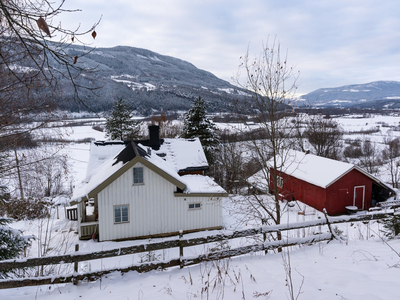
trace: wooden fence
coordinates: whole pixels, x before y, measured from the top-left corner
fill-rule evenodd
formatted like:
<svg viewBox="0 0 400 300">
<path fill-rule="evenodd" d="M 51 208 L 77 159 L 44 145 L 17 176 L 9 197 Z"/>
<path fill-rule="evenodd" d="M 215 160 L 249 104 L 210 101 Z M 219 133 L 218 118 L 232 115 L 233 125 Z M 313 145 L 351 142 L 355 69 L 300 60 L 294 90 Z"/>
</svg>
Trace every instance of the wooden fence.
<svg viewBox="0 0 400 300">
<path fill-rule="evenodd" d="M 72 282 L 76 283 L 81 280 L 90 281 L 96 280 L 103 276 L 112 272 L 118 271 L 122 274 L 131 271 L 144 272 L 157 269 L 164 269 L 170 267 L 177 266 L 184 267 L 206 261 L 214 260 L 241 255 L 253 252 L 264 251 L 285 247 L 330 240 L 336 237 L 334 232 L 331 227 L 332 224 L 383 219 L 393 216 L 393 213 L 375 213 L 377 214 L 343 216 L 337 217 L 330 217 L 325 214 L 325 218 L 309 221 L 299 222 L 291 224 L 283 224 L 271 226 L 264 226 L 256 228 L 232 232 L 211 235 L 204 237 L 185 239 L 183 235 L 168 241 L 149 243 L 103 251 L 87 253 L 75 253 L 48 257 L 0 261 L 0 273 L 9 271 L 15 269 L 20 269 L 39 266 L 71 263 L 75 263 L 86 261 L 159 250 L 174 248 L 179 248 L 179 258 L 163 261 L 135 264 L 130 267 L 106 270 L 81 274 L 75 273 L 70 275 L 55 277 L 43 277 L 10 279 L 0 280 L 0 289 L 49 284 L 54 284 Z M 186 247 L 194 246 L 244 237 L 253 236 L 304 228 L 313 227 L 327 225 L 330 232 L 316 234 L 308 237 L 300 238 L 286 238 L 281 240 L 271 241 L 267 241 L 237 248 L 217 251 L 193 257 L 185 257 L 182 250 Z"/>
</svg>

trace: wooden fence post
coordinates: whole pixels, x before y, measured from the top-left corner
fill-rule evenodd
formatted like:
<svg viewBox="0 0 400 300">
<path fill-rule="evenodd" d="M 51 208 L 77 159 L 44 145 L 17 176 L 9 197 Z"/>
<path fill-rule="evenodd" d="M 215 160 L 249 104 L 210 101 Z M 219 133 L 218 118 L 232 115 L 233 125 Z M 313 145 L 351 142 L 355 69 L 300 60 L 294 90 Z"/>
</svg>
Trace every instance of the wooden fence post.
<svg viewBox="0 0 400 300">
<path fill-rule="evenodd" d="M 265 243 L 267 239 L 267 235 L 264 231 L 265 230 L 261 230 L 263 231 L 263 241 Z M 268 225 L 267 224 L 267 220 L 264 218 L 262 218 L 262 226 Z M 268 254 L 268 249 L 265 249 L 264 252 L 266 254 Z"/>
<path fill-rule="evenodd" d="M 78 270 L 78 262 L 75 262 L 74 265 L 74 274 L 75 272 L 77 276 Z M 78 252 L 79 250 L 79 244 L 75 244 L 75 252 Z M 74 279 L 73 282 L 74 285 L 77 285 L 78 284 L 78 280 L 76 279 Z"/>
<path fill-rule="evenodd" d="M 332 241 L 335 238 L 337 238 L 335 233 L 333 232 L 330 221 L 329 220 L 327 212 L 325 208 L 323 209 L 324 217 L 325 215 L 327 225 L 329 230 L 331 234 L 331 239 L 328 241 Z"/>
<path fill-rule="evenodd" d="M 179 232 L 179 253 L 180 265 L 180 269 L 182 269 L 184 267 L 183 262 L 183 246 L 182 242 L 183 236 L 183 232 L 181 229 Z"/>
</svg>

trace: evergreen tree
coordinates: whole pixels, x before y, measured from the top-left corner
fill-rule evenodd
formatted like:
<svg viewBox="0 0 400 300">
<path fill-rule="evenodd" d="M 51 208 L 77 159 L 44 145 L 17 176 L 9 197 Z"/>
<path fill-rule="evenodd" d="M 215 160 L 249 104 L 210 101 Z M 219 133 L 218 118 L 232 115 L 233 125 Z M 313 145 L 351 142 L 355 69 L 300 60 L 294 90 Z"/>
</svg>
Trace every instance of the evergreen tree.
<svg viewBox="0 0 400 300">
<path fill-rule="evenodd" d="M 13 229 L 7 225 L 13 222 L 13 219 L 0 216 L 0 260 L 11 259 L 17 257 L 24 249 L 30 245 L 30 241 L 32 237 L 23 236 L 19 230 Z M 4 203 L 9 197 L 6 186 L 0 185 L 0 210 L 3 211 L 2 207 Z M 0 271 L 0 278 L 4 278 L 5 274 Z M 0 169 L 1 167 L 1 160 L 0 162 Z"/>
<path fill-rule="evenodd" d="M 132 109 L 129 105 L 125 103 L 123 99 L 119 99 L 114 105 L 110 115 L 106 120 L 105 131 L 106 129 L 106 137 L 108 137 L 112 140 L 132 140 L 138 137 L 139 132 L 140 128 L 139 129 L 138 123 L 132 120 Z"/>
<path fill-rule="evenodd" d="M 198 137 L 202 144 L 206 157 L 208 161 L 209 165 L 213 165 L 214 161 L 214 154 L 220 142 L 216 133 L 217 127 L 207 118 L 206 113 L 207 105 L 204 100 L 199 96 L 193 103 L 191 107 L 184 117 L 184 124 L 182 138 L 191 138 Z"/>
</svg>

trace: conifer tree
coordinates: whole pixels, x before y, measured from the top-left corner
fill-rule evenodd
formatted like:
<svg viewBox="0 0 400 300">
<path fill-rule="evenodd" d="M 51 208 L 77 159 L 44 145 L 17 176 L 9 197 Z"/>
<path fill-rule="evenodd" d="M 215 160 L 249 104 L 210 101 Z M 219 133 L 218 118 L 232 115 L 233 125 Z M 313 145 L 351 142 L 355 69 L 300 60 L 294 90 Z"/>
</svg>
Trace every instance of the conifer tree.
<svg viewBox="0 0 400 300">
<path fill-rule="evenodd" d="M 191 107 L 184 117 L 184 124 L 182 138 L 191 138 L 198 137 L 201 142 L 207 159 L 210 166 L 214 163 L 214 152 L 216 151 L 219 144 L 219 139 L 216 133 L 217 127 L 206 117 L 206 110 L 208 106 L 202 98 L 198 97 L 193 103 Z"/>
<path fill-rule="evenodd" d="M 30 241 L 33 237 L 22 236 L 21 231 L 13 229 L 7 225 L 13 222 L 13 219 L 4 217 L 0 215 L 0 260 L 11 259 L 17 257 L 24 249 L 30 245 Z M 5 200 L 10 197 L 5 186 L 1 185 L 0 181 L 0 210 L 3 211 L 2 206 Z M 0 271 L 0 278 L 4 278 L 6 276 Z M 1 167 L 1 159 L 0 161 L 0 169 Z"/>
<path fill-rule="evenodd" d="M 112 110 L 110 116 L 106 120 L 105 131 L 106 129 L 106 137 L 108 137 L 112 140 L 132 140 L 138 137 L 139 132 L 139 128 L 138 123 L 132 120 L 132 109 L 129 105 L 125 103 L 123 99 L 119 99 L 119 100 L 115 102 Z"/>
</svg>

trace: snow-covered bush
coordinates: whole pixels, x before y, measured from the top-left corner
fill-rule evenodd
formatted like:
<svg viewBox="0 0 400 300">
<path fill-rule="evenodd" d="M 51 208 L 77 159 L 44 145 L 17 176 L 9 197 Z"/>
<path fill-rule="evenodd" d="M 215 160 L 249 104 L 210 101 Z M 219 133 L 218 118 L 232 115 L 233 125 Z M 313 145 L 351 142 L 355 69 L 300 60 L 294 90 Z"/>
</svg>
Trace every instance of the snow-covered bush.
<svg viewBox="0 0 400 300">
<path fill-rule="evenodd" d="M 384 225 L 383 226 L 384 229 L 382 231 L 387 238 L 389 239 L 393 239 L 400 235 L 400 215 L 395 215 L 391 217 L 382 221 Z"/>
<path fill-rule="evenodd" d="M 13 220 L 9 218 L 0 218 L 0 260 L 10 259 L 18 256 L 24 249 L 30 245 L 30 241 L 34 238 L 31 236 L 23 236 L 21 232 L 10 227 L 7 225 L 13 222 Z M 0 273 L 0 279 L 5 275 Z"/>
</svg>

